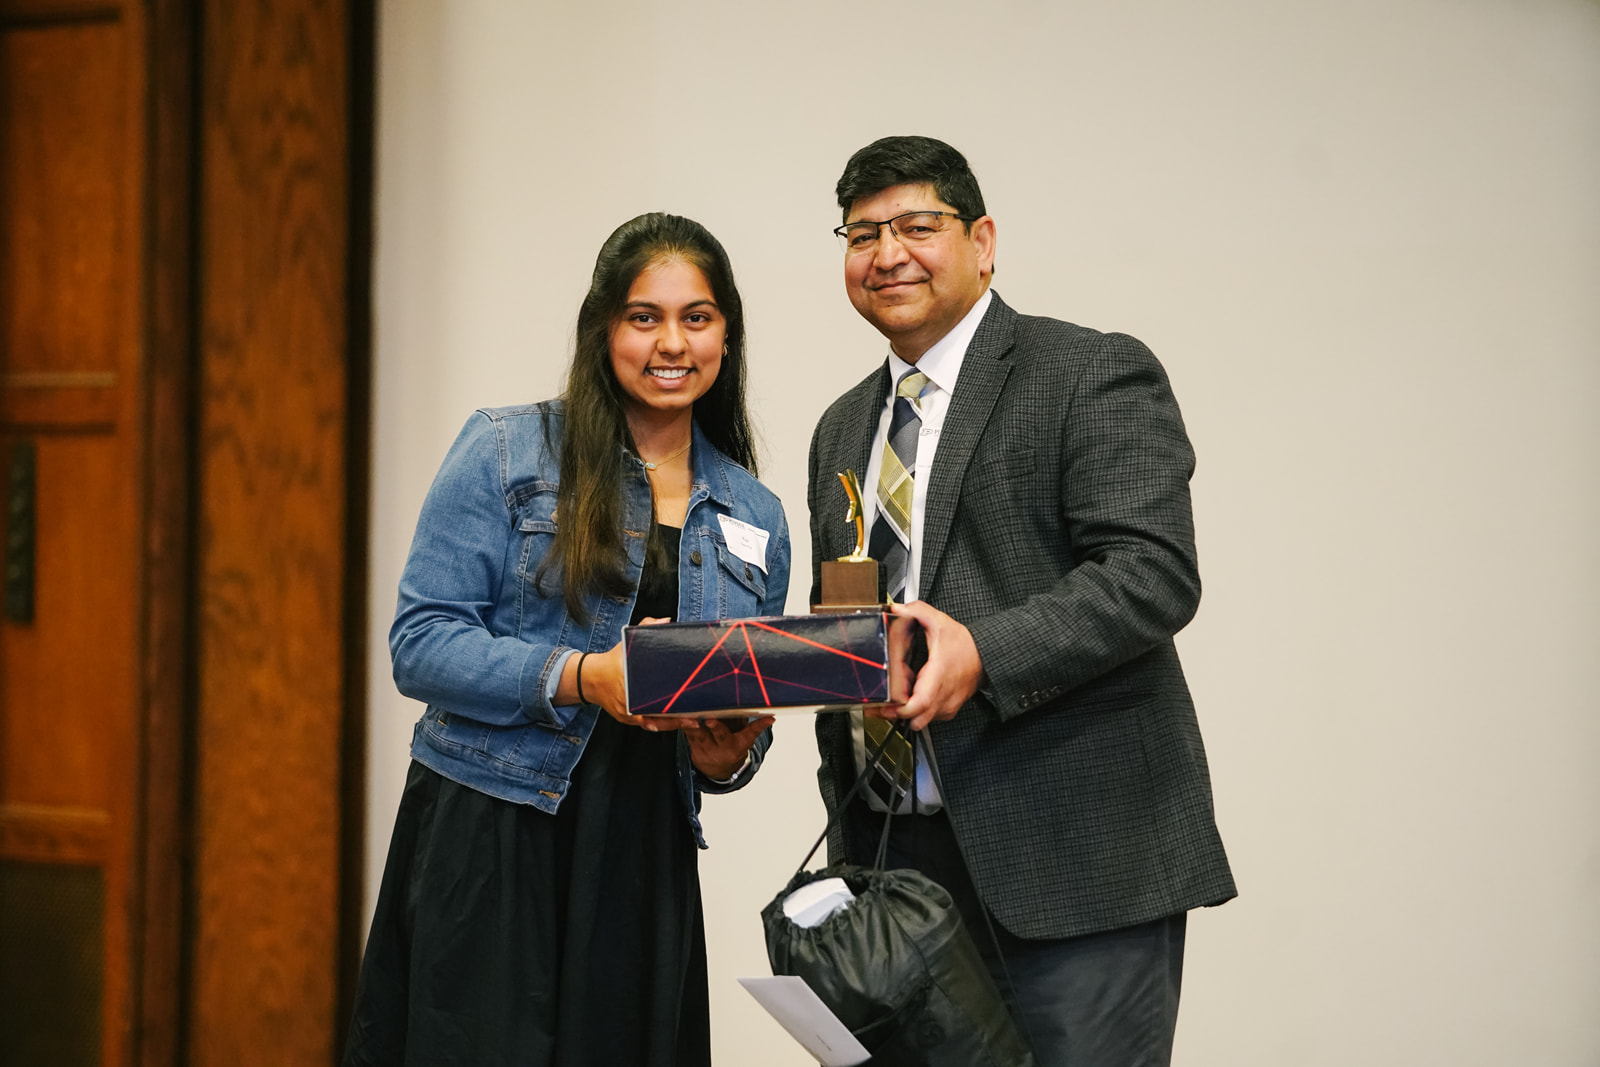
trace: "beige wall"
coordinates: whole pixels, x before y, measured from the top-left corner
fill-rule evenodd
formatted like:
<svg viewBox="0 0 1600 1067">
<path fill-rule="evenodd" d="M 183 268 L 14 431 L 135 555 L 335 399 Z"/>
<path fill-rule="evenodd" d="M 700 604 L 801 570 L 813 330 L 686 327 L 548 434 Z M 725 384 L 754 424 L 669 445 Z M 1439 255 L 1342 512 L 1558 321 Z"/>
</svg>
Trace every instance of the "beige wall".
<svg viewBox="0 0 1600 1067">
<path fill-rule="evenodd" d="M 1017 308 L 1141 336 L 1169 368 L 1200 458 L 1194 489 L 1206 600 L 1180 641 L 1211 756 L 1218 812 L 1243 896 L 1193 918 L 1176 1062 L 1185 1065 L 1594 1065 L 1600 1049 L 1600 418 L 1600 6 L 1590 0 L 1240 0 L 957 4 L 824 0 L 806 5 L 620 0 L 582 5 L 399 0 L 381 5 L 369 897 L 381 867 L 417 707 L 392 692 L 384 641 L 396 583 L 422 494 L 470 409 L 555 393 L 594 253 L 616 223 L 649 209 L 699 218 L 729 246 L 746 296 L 753 363 L 751 400 L 766 440 L 765 478 L 788 504 L 800 574 L 789 609 L 805 607 L 804 449 L 819 411 L 884 350 L 841 293 L 831 187 L 849 152 L 884 133 L 932 133 L 967 152 L 999 224 L 999 291 Z M 719 1063 L 809 1063 L 732 979 L 767 972 L 758 916 L 821 828 L 809 719 L 782 720 L 768 768 L 743 794 L 707 801 L 712 850 L 702 856 Z"/>
</svg>

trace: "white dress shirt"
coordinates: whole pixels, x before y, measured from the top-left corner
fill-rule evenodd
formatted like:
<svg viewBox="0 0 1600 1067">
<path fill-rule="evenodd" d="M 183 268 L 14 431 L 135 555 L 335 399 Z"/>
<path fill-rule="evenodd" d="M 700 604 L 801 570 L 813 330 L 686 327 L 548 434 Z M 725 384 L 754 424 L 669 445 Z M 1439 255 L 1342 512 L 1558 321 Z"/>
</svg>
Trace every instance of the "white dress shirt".
<svg viewBox="0 0 1600 1067">
<path fill-rule="evenodd" d="M 992 294 L 987 288 L 964 318 L 911 365 L 890 350 L 888 364 L 891 384 L 913 369 L 920 371 L 930 379 L 919 401 L 921 424 L 914 467 L 911 529 L 904 598 L 905 602 L 919 598 L 922 551 L 921 541 L 929 482 L 942 428 L 969 344 L 991 302 Z M 872 444 L 866 477 L 862 483 L 868 532 L 877 518 L 877 488 L 883 450 L 893 415 L 895 391 L 891 385 Z M 916 791 L 918 811 L 930 814 L 943 807 L 928 766 L 932 758 L 932 748 L 919 736 Z M 852 712 L 852 727 L 858 774 L 865 766 L 865 744 L 860 712 Z M 887 810 L 881 800 L 869 790 L 866 794 L 871 810 Z M 909 800 L 903 810 L 909 810 Z"/>
</svg>

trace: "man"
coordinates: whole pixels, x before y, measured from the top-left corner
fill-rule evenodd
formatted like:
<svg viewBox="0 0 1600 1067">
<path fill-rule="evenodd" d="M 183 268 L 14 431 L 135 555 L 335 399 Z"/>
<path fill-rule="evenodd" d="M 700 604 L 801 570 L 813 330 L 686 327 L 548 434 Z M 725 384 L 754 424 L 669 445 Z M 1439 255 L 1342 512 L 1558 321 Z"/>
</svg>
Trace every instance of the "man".
<svg viewBox="0 0 1600 1067">
<path fill-rule="evenodd" d="M 908 724 L 944 791 L 919 774 L 914 796 L 862 791 L 830 834 L 830 860 L 871 864 L 886 817 L 890 822 L 890 865 L 918 867 L 951 892 L 1041 1064 L 1166 1064 L 1175 1030 L 1187 910 L 1232 899 L 1236 892 L 1215 822 L 1204 749 L 1172 636 L 1192 618 L 1200 597 L 1188 487 L 1194 458 L 1164 370 L 1137 339 L 1014 312 L 991 289 L 997 230 L 964 157 L 942 141 L 890 136 L 854 154 L 837 185 L 847 294 L 858 312 L 890 341 L 888 360 L 826 410 L 814 434 L 808 466 L 815 603 L 820 593 L 820 561 L 846 556 L 855 545 L 838 471 L 862 470 L 873 556 L 884 561 L 888 592 L 925 631 L 928 656 L 903 707 L 883 712 Z M 830 813 L 850 789 L 882 730 L 870 719 L 819 715 L 820 787 Z"/>
</svg>

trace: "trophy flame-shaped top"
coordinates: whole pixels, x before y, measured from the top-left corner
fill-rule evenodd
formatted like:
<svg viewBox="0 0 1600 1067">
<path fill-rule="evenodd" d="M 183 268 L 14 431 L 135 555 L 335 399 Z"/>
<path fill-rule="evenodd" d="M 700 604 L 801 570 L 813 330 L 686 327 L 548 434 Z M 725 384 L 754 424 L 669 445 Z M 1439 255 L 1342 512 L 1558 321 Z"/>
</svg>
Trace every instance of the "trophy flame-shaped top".
<svg viewBox="0 0 1600 1067">
<path fill-rule="evenodd" d="M 858 477 L 854 471 L 848 469 L 836 475 L 843 485 L 849 504 L 845 520 L 854 522 L 856 533 L 855 549 L 850 555 L 839 557 L 839 562 L 860 562 L 870 559 L 865 553 L 865 537 L 864 510 L 862 492 Z"/>
</svg>

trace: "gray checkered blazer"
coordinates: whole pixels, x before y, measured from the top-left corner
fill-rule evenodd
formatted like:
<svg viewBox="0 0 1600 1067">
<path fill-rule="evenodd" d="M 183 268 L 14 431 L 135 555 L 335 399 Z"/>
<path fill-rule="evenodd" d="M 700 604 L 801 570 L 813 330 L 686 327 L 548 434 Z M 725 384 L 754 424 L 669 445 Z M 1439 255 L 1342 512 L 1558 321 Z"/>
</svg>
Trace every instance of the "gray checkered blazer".
<svg viewBox="0 0 1600 1067">
<path fill-rule="evenodd" d="M 1171 636 L 1193 617 L 1200 595 L 1188 484 L 1195 460 L 1165 373 L 1150 351 L 1135 339 L 1014 312 L 996 295 L 967 352 L 935 455 L 922 536 L 922 598 L 969 627 L 986 668 L 986 684 L 955 718 L 929 727 L 946 794 L 946 807 L 973 879 L 985 904 L 1006 929 L 1025 938 L 1057 938 L 1110 930 L 1225 901 L 1237 892 L 1215 823 L 1206 758 L 1194 710 Z M 817 426 L 810 449 L 808 502 L 813 550 L 812 603 L 820 596 L 820 561 L 847 555 L 855 545 L 838 471 L 864 472 L 890 378 L 883 365 L 830 406 Z M 821 794 L 830 811 L 854 778 L 847 716 L 818 715 Z M 828 845 L 832 862 L 846 858 L 844 830 L 836 828 Z"/>
</svg>

